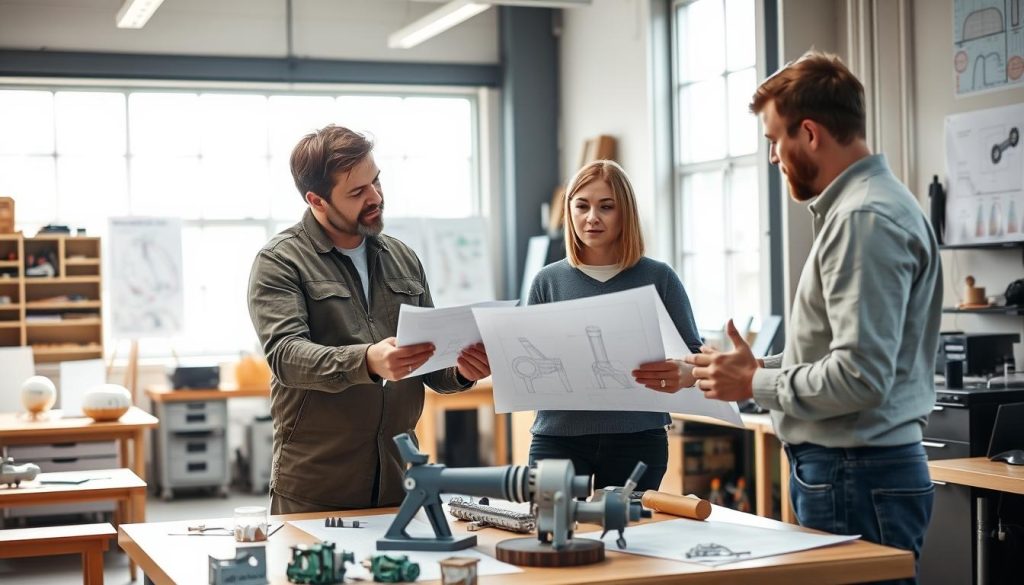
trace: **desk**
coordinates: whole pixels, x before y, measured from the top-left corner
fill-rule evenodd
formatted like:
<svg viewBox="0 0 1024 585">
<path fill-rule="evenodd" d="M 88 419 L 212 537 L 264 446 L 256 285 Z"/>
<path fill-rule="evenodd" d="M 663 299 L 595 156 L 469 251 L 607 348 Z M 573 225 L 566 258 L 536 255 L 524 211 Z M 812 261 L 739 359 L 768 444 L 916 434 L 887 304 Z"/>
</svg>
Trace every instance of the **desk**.
<svg viewBox="0 0 1024 585">
<path fill-rule="evenodd" d="M 990 462 L 987 457 L 968 458 L 940 460 L 927 462 L 932 480 L 964 485 L 978 488 L 1017 494 L 1024 494 L 1024 466 L 1013 466 L 1003 462 Z"/>
<path fill-rule="evenodd" d="M 420 451 L 427 454 L 430 462 L 437 462 L 438 421 L 443 421 L 443 413 L 448 410 L 475 410 L 481 407 L 487 407 L 493 412 L 493 390 L 492 379 L 488 377 L 477 382 L 475 386 L 468 390 L 452 394 L 440 394 L 425 386 L 424 409 L 416 428 Z M 507 416 L 494 414 L 494 465 L 502 465 L 508 463 Z"/>
<path fill-rule="evenodd" d="M 145 521 L 146 483 L 130 470 L 120 469 L 93 470 L 76 472 L 40 473 L 34 481 L 23 482 L 19 488 L 0 487 L 0 509 L 19 506 L 33 506 L 111 500 L 117 501 L 116 523 L 136 523 Z M 96 477 L 97 479 L 75 485 L 67 484 L 41 484 L 43 480 L 67 479 L 73 477 Z M 135 562 L 131 560 L 129 569 L 133 580 L 135 579 Z"/>
<path fill-rule="evenodd" d="M 229 387 L 205 389 L 178 390 L 163 386 L 155 386 L 147 387 L 145 391 L 147 395 L 154 403 L 220 400 L 226 400 L 232 398 L 270 398 L 270 387 L 239 388 L 235 387 Z"/>
<path fill-rule="evenodd" d="M 1024 494 L 1024 466 L 1012 466 L 1006 463 L 989 461 L 987 457 L 967 458 L 928 461 L 929 472 L 933 481 L 958 484 L 982 489 L 1015 494 Z M 990 582 L 989 568 L 990 564 L 988 538 L 977 539 L 974 558 L 975 584 L 986 585 Z M 992 527 L 988 523 L 989 504 L 987 496 L 981 495 L 975 499 L 976 511 L 976 535 L 988 533 Z"/>
<path fill-rule="evenodd" d="M 141 480 L 145 481 L 145 430 L 156 426 L 160 423 L 157 418 L 134 406 L 118 420 L 110 422 L 96 422 L 89 418 L 60 418 L 32 420 L 20 413 L 0 413 L 0 446 L 87 441 L 119 440 L 121 464 L 131 469 Z M 129 457 L 129 443 L 131 447 Z"/>
<path fill-rule="evenodd" d="M 523 573 L 479 577 L 479 583 L 521 585 L 620 583 L 718 585 L 738 583 L 757 583 L 761 585 L 791 585 L 795 583 L 813 583 L 817 585 L 841 584 L 909 577 L 914 573 L 913 553 L 861 541 L 846 544 L 714 567 L 620 553 L 610 547 L 606 560 L 599 564 L 572 568 L 524 568 Z M 180 531 L 185 525 L 201 523 L 214 524 L 224 520 L 191 520 L 193 521 L 123 525 L 118 530 L 118 544 L 142 567 L 145 575 L 158 585 L 206 583 L 209 554 L 224 554 L 235 545 L 230 537 L 194 537 L 168 536 L 167 532 Z M 316 543 L 312 536 L 287 524 L 267 541 L 268 581 L 273 585 L 287 584 L 285 573 L 291 545 Z M 713 517 L 783 530 L 806 530 L 801 528 L 717 507 Z M 482 551 L 493 555 L 495 543 L 517 535 L 491 528 L 476 532 Z M 329 514 L 311 513 L 273 517 L 273 521 L 322 518 Z M 396 512 L 395 508 L 370 511 L 348 511 L 330 515 L 348 516 Z M 453 533 L 465 532 L 465 522 L 453 525 Z M 674 517 L 657 514 L 650 521 L 668 520 Z M 599 528 L 583 525 L 579 531 Z"/>
</svg>

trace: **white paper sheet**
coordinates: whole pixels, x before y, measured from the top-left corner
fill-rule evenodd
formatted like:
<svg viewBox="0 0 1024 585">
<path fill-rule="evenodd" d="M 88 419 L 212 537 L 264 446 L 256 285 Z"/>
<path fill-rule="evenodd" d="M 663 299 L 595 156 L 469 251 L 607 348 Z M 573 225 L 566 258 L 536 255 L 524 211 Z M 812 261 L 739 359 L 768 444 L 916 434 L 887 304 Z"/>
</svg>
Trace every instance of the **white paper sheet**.
<svg viewBox="0 0 1024 585">
<path fill-rule="evenodd" d="M 630 372 L 642 363 L 682 357 L 690 352 L 675 327 L 654 287 L 650 285 L 632 290 L 575 300 L 508 309 L 474 308 L 473 312 L 486 347 L 494 381 L 495 412 L 499 413 L 534 410 L 595 410 L 675 412 L 708 416 L 742 427 L 736 404 L 707 399 L 698 389 L 684 389 L 674 394 L 653 391 L 635 382 Z"/>
<path fill-rule="evenodd" d="M 21 397 L 21 387 L 24 381 L 35 374 L 34 361 L 32 347 L 6 347 L 0 348 L 0 399 L 0 412 L 25 412 Z"/>
<path fill-rule="evenodd" d="M 84 416 L 82 409 L 84 396 L 87 391 L 106 382 L 106 367 L 103 359 L 81 360 L 61 362 L 59 366 L 60 376 L 60 391 L 59 406 L 64 417 L 79 417 Z"/>
<path fill-rule="evenodd" d="M 610 532 L 604 539 L 608 550 L 714 566 L 812 549 L 857 540 L 859 536 L 820 534 L 799 531 L 764 528 L 726 522 L 702 521 L 679 519 L 627 527 L 624 534 L 627 544 L 627 549 L 618 549 L 614 543 L 618 532 Z M 734 556 L 711 555 L 686 557 L 687 553 L 695 554 L 700 546 L 706 551 L 731 551 L 735 553 L 747 553 Z M 577 535 L 581 537 L 602 540 L 600 531 Z M 724 549 L 707 545 L 719 545 Z"/>
<path fill-rule="evenodd" d="M 462 349 L 482 340 L 472 312 L 472 307 L 514 307 L 518 301 L 487 301 L 455 307 L 440 308 L 418 307 L 401 304 L 397 329 L 397 342 L 399 346 L 430 342 L 434 343 L 436 350 L 433 356 L 420 367 L 414 370 L 405 377 L 414 376 L 454 366 Z"/>
<path fill-rule="evenodd" d="M 478 558 L 477 572 L 479 576 L 508 574 L 522 572 L 521 568 L 499 561 L 475 548 L 446 552 L 402 551 L 397 550 L 377 551 L 376 541 L 386 533 L 395 517 L 394 514 L 368 516 L 345 517 L 345 521 L 358 520 L 367 524 L 367 528 L 329 528 L 324 526 L 324 519 L 290 521 L 289 523 L 321 540 L 328 540 L 336 543 L 336 550 L 352 551 L 357 561 L 357 565 L 351 565 L 345 576 L 360 577 L 371 577 L 369 572 L 358 563 L 371 555 L 381 554 L 396 555 L 407 555 L 410 561 L 418 563 L 420 567 L 419 581 L 439 580 L 441 577 L 439 561 L 454 556 Z M 414 519 L 408 526 L 407 532 L 413 537 L 433 536 L 432 529 L 427 522 Z"/>
</svg>

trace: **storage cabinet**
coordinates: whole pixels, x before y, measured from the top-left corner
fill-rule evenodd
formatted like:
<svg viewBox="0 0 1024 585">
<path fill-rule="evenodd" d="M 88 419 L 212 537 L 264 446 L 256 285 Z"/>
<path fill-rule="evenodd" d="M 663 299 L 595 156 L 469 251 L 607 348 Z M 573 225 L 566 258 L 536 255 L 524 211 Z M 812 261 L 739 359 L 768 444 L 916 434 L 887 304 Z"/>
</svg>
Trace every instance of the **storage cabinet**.
<svg viewBox="0 0 1024 585">
<path fill-rule="evenodd" d="M 14 445 L 7 447 L 7 454 L 15 459 L 17 463 L 34 463 L 40 466 L 41 473 L 107 469 L 120 468 L 118 447 L 115 441 L 78 442 L 34 445 Z M 4 514 L 5 519 L 17 519 L 41 516 L 114 512 L 114 502 L 96 502 L 39 506 L 23 506 L 5 509 Z"/>
<path fill-rule="evenodd" d="M 36 363 L 101 358 L 103 354 L 102 289 L 100 239 L 95 237 L 52 235 L 28 237 L 18 234 L 0 234 L 0 346 L 32 346 Z"/>
<path fill-rule="evenodd" d="M 180 488 L 213 488 L 222 496 L 226 496 L 230 479 L 226 431 L 227 421 L 227 405 L 225 400 L 198 400 L 194 401 L 170 402 L 154 401 L 157 416 L 162 424 L 156 429 L 155 458 L 161 498 L 167 500 L 173 498 L 174 490 Z"/>
</svg>

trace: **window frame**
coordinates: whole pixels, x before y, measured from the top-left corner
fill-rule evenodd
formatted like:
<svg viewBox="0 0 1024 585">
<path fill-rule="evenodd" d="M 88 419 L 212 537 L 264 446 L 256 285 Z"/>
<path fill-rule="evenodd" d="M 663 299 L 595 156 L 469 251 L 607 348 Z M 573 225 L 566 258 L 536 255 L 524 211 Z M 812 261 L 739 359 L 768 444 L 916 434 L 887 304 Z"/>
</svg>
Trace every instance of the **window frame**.
<svg viewBox="0 0 1024 585">
<path fill-rule="evenodd" d="M 132 153 L 131 142 L 130 96 L 135 93 L 165 93 L 258 95 L 268 99 L 275 96 L 342 98 L 347 97 L 416 98 L 460 98 L 469 101 L 470 131 L 471 140 L 469 158 L 470 216 L 483 216 L 489 207 L 484 198 L 489 187 L 483 184 L 489 171 L 482 166 L 490 164 L 484 146 L 490 139 L 480 134 L 489 126 L 480 116 L 485 115 L 482 92 L 483 86 L 386 85 L 328 83 L 322 84 L 300 83 L 239 83 L 233 82 L 78 79 L 7 79 L 0 80 L 0 91 L 47 91 L 54 95 L 60 91 L 119 93 L 124 95 L 125 137 L 125 151 L 122 155 L 128 196 L 126 215 L 133 215 L 132 182 L 132 159 L 139 155 Z M 189 229 L 203 230 L 220 227 L 261 227 L 265 233 L 265 242 L 281 231 L 281 224 L 296 224 L 302 217 L 286 218 L 273 215 L 273 207 L 269 201 L 265 217 L 205 218 L 180 218 L 183 231 Z M 236 359 L 238 352 L 253 348 L 216 348 L 206 351 L 177 351 L 172 337 L 158 343 L 172 347 L 172 356 L 162 352 L 146 353 L 144 343 L 140 357 L 156 361 L 175 361 L 179 358 Z M 61 157 L 82 155 L 60 155 L 55 139 L 50 153 L 3 155 L 52 159 L 55 182 Z M 104 319 L 105 359 L 115 357 L 123 339 L 116 339 L 109 335 L 109 319 Z M 266 152 L 258 158 L 266 160 L 268 170 L 275 157 L 268 137 Z M 57 186 L 55 206 L 59 212 L 61 202 L 60 190 Z M 109 282 L 105 282 L 103 294 L 109 296 Z M 194 156 L 201 162 L 205 156 L 200 153 Z M 53 132 L 57 133 L 57 121 L 54 117 Z M 402 159 L 409 159 L 408 153 Z"/>
<path fill-rule="evenodd" d="M 687 249 L 684 235 L 687 228 L 683 213 L 686 194 L 683 187 L 686 177 L 703 172 L 722 172 L 722 216 L 724 266 L 725 298 L 726 313 L 731 313 L 736 299 L 736 284 L 734 280 L 734 267 L 738 257 L 752 251 L 738 248 L 734 244 L 729 216 L 732 208 L 732 177 L 737 167 L 748 167 L 754 170 L 758 179 L 758 216 L 759 314 L 751 316 L 758 320 L 772 313 L 771 259 L 769 255 L 769 187 L 765 169 L 768 153 L 765 141 L 759 134 L 756 141 L 757 147 L 753 153 L 734 156 L 729 153 L 729 125 L 735 116 L 725 115 L 726 126 L 723 130 L 726 140 L 724 157 L 700 162 L 683 162 L 684 143 L 683 116 L 681 110 L 682 95 L 686 87 L 713 79 L 721 79 L 728 92 L 728 75 L 751 68 L 730 69 L 726 59 L 721 74 L 701 80 L 681 80 L 679 57 L 681 38 L 680 9 L 700 0 L 672 0 L 669 7 L 670 43 L 671 100 L 673 121 L 672 129 L 673 227 L 676 233 L 672 253 L 673 267 L 685 279 L 687 265 L 700 253 L 700 249 Z M 763 79 L 765 56 L 762 50 L 766 35 L 762 8 L 764 0 L 753 0 L 755 8 L 755 60 L 753 64 L 756 79 Z M 705 333 L 719 333 L 725 323 L 703 323 L 698 320 L 698 328 Z M 723 52 L 728 42 L 728 26 L 724 26 Z M 723 18 L 727 13 L 724 8 L 725 0 L 718 0 L 723 6 Z M 748 316 L 727 314 L 726 318 Z M 760 120 L 756 125 L 760 131 Z"/>
</svg>

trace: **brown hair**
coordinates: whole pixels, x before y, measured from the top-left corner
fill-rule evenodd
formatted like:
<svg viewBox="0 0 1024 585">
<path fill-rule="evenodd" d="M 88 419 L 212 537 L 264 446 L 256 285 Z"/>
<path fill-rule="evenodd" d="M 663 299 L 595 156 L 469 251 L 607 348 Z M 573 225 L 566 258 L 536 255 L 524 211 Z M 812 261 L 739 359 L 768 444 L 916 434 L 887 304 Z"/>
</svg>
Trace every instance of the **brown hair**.
<svg viewBox="0 0 1024 585">
<path fill-rule="evenodd" d="M 572 199 L 582 187 L 595 181 L 605 181 L 611 188 L 613 198 L 622 215 L 622 229 L 619 240 L 619 259 L 617 264 L 621 268 L 629 268 L 636 264 L 644 254 L 645 249 L 634 192 L 628 176 L 621 166 L 611 160 L 599 160 L 589 163 L 580 169 L 567 185 L 563 206 L 563 222 L 567 257 L 570 264 L 576 266 L 582 264 L 581 255 L 583 244 L 576 233 L 572 223 L 570 205 Z"/>
<path fill-rule="evenodd" d="M 373 148 L 373 143 L 367 136 L 344 127 L 331 124 L 304 136 L 293 149 L 290 159 L 291 172 L 296 186 L 304 202 L 306 193 L 310 191 L 329 201 L 336 173 L 349 171 L 369 154 Z"/>
<path fill-rule="evenodd" d="M 794 135 L 803 120 L 810 119 L 825 127 L 840 144 L 846 145 L 856 138 L 866 138 L 866 121 L 863 86 L 836 55 L 810 50 L 794 62 L 789 63 L 762 83 L 757 89 L 749 106 L 751 113 L 759 114 L 769 102 L 774 102 L 777 112 L 787 123 L 787 130 L 790 136 Z"/>
</svg>

